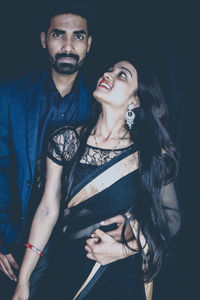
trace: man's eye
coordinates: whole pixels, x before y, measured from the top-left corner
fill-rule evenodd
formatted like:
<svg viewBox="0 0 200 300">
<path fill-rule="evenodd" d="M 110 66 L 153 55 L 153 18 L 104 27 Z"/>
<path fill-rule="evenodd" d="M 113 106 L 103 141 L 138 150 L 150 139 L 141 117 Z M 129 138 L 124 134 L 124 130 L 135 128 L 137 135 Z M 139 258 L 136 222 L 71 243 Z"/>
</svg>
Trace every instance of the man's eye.
<svg viewBox="0 0 200 300">
<path fill-rule="evenodd" d="M 119 75 L 120 77 L 125 78 L 127 77 L 125 72 L 120 72 Z"/>
<path fill-rule="evenodd" d="M 57 38 L 62 37 L 62 34 L 60 33 L 53 33 L 53 37 Z"/>
<path fill-rule="evenodd" d="M 80 34 L 77 34 L 77 36 L 76 34 L 74 38 L 77 40 L 83 40 L 84 38 L 84 36 Z"/>
</svg>

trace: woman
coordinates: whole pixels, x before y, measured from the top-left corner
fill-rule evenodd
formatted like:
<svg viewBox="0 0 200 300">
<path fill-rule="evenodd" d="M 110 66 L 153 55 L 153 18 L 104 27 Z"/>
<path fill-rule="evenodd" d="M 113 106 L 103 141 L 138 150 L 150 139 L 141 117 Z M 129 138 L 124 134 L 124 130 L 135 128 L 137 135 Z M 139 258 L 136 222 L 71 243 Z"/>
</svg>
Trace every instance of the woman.
<svg viewBox="0 0 200 300">
<path fill-rule="evenodd" d="M 180 224 L 180 220 L 176 198 L 172 182 L 177 172 L 176 152 L 164 125 L 167 112 L 165 103 L 156 78 L 150 71 L 125 61 L 119 61 L 98 80 L 96 89 L 93 94 L 96 100 L 93 119 L 86 127 L 76 129 L 69 127 L 64 127 L 56 131 L 51 140 L 48 149 L 46 184 L 44 194 L 33 221 L 26 252 L 20 272 L 18 284 L 14 295 L 13 300 L 28 299 L 29 289 L 29 278 L 58 219 L 60 207 L 64 209 L 65 221 L 63 228 L 63 241 L 59 246 L 62 265 L 56 275 L 60 274 L 59 281 L 60 287 L 56 289 L 56 299 L 85 299 L 89 300 L 104 299 L 146 299 L 144 285 L 144 281 L 150 282 L 160 269 L 162 259 L 168 248 L 170 236 L 176 233 Z M 122 241 L 117 241 L 99 229 L 103 220 L 119 215 L 124 215 L 125 223 L 122 233 Z M 107 243 L 108 252 L 117 253 L 110 259 L 98 260 L 98 249 L 102 242 Z M 132 229 L 132 235 L 127 236 L 126 231 L 128 227 Z"/>
</svg>

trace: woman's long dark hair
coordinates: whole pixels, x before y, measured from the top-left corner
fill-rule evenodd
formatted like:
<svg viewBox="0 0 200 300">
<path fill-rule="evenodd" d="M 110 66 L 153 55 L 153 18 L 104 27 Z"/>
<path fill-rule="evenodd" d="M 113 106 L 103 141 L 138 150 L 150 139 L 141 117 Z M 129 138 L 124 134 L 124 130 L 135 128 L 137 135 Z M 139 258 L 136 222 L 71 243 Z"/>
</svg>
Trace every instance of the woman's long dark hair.
<svg viewBox="0 0 200 300">
<path fill-rule="evenodd" d="M 137 240 L 139 248 L 139 252 L 142 256 L 144 264 L 144 269 L 143 276 L 145 281 L 150 281 L 159 272 L 161 265 L 163 256 L 167 251 L 169 244 L 169 235 L 168 228 L 162 206 L 160 195 L 161 187 L 174 179 L 177 173 L 177 153 L 175 148 L 166 129 L 166 123 L 168 114 L 166 104 L 158 81 L 153 71 L 149 67 L 139 65 L 138 63 L 127 60 L 136 68 L 138 76 L 138 88 L 136 92 L 140 102 L 140 107 L 134 110 L 136 115 L 134 125 L 130 132 L 131 139 L 136 145 L 139 150 L 139 168 L 141 192 L 141 196 L 138 200 L 134 202 L 131 210 L 132 218 L 137 220 L 139 225 Z M 83 127 L 80 134 L 80 146 L 72 162 L 72 167 L 67 177 L 67 184 L 68 188 L 65 200 L 70 198 L 77 165 L 79 162 L 85 150 L 87 140 L 96 124 L 102 108 L 96 100 L 93 105 L 91 121 Z M 148 245 L 148 254 L 146 255 L 140 242 L 139 233 L 142 232 Z M 127 244 L 123 234 L 122 238 L 125 244 Z"/>
</svg>

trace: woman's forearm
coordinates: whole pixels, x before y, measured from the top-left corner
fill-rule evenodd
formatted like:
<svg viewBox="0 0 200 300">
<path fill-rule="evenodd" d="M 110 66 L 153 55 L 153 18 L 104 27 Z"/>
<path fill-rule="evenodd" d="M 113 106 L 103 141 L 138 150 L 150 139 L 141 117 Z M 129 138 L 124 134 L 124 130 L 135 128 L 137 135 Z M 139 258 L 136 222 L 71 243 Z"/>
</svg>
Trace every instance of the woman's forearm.
<svg viewBox="0 0 200 300">
<path fill-rule="evenodd" d="M 42 251 L 44 248 L 50 236 L 57 221 L 59 213 L 59 201 L 51 201 L 58 203 L 50 208 L 43 203 L 45 199 L 42 200 L 37 210 L 32 224 L 28 242 L 35 247 Z M 24 280 L 29 281 L 30 276 L 36 265 L 38 261 L 40 256 L 35 252 L 27 247 L 19 275 L 19 281 L 23 282 Z"/>
</svg>

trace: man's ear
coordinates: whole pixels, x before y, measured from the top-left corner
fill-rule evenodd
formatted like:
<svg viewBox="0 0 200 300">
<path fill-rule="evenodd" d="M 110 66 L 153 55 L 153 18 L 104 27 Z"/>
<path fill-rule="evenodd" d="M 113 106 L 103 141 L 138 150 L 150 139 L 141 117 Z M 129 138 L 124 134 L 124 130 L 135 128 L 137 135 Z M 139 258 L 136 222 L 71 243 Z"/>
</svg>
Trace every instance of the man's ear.
<svg viewBox="0 0 200 300">
<path fill-rule="evenodd" d="M 41 37 L 40 35 L 41 43 L 42 46 L 45 50 L 47 46 L 46 43 L 46 36 L 45 32 L 41 32 Z"/>
<path fill-rule="evenodd" d="M 90 36 L 88 37 L 88 41 L 87 52 L 91 51 L 90 50 L 90 49 L 92 42 L 92 36 Z"/>
</svg>

